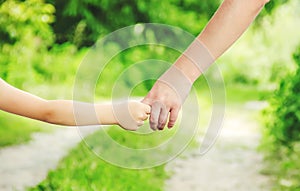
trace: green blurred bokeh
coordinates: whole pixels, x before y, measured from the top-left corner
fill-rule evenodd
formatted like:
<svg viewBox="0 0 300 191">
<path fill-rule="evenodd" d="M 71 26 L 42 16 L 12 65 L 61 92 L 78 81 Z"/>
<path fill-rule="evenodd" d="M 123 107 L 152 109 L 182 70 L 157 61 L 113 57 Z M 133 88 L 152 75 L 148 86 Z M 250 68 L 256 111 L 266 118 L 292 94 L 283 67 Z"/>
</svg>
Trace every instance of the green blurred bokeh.
<svg viewBox="0 0 300 191">
<path fill-rule="evenodd" d="M 168 0 L 164 1 L 152 0 L 147 1 L 129 0 L 50 0 L 46 1 L 40 0 L 7 0 L 0 3 L 0 77 L 12 85 L 47 99 L 71 99 L 73 85 L 78 67 L 91 46 L 100 38 L 120 28 L 140 23 L 161 23 L 179 27 L 195 35 L 202 30 L 221 2 L 220 0 Z M 300 5 L 297 0 L 271 0 L 255 22 L 236 44 L 217 61 L 222 71 L 227 88 L 229 104 L 233 104 L 254 99 L 268 99 L 273 96 L 272 92 L 285 82 L 280 82 L 285 78 L 294 74 L 298 66 L 294 64 L 293 55 L 300 42 L 300 14 L 299 9 Z M 141 46 L 127 50 L 114 58 L 104 74 L 103 80 L 99 82 L 96 92 L 99 100 L 109 97 L 108 93 L 119 73 L 132 64 L 147 59 L 161 59 L 174 62 L 180 53 L 160 46 Z M 7 114 L 0 113 L 0 147 L 19 143 L 29 140 L 31 132 L 42 130 L 44 125 L 30 120 L 23 120 Z M 284 116 L 279 109 L 273 109 L 272 117 L 267 119 L 276 121 L 271 126 L 272 131 L 266 133 L 266 143 L 277 144 L 283 139 L 288 146 L 284 147 L 284 154 L 288 153 L 285 149 L 299 152 L 299 136 L 294 135 L 300 131 L 292 129 L 294 134 L 290 136 L 291 127 L 287 128 L 280 123 L 291 121 L 283 119 L 277 121 L 272 119 Z M 68 168 L 73 155 L 81 160 L 82 155 L 71 153 L 71 159 L 67 158 L 65 163 L 61 164 L 58 172 L 50 174 L 50 179 L 35 189 L 50 190 L 52 185 L 56 189 L 58 185 L 57 179 L 65 164 Z M 147 81 L 145 85 L 134 91 L 134 96 L 144 96 L 154 83 Z M 149 177 L 153 178 L 158 173 L 159 178 L 166 177 L 162 168 L 146 171 L 145 178 Z M 283 101 L 281 97 L 288 95 L 297 101 L 298 91 L 281 90 L 277 99 Z M 284 173 L 288 170 L 297 168 L 296 161 L 286 159 L 282 168 Z M 293 109 L 285 109 L 295 114 L 293 119 L 300 120 L 296 105 Z M 293 176 L 291 188 L 299 188 L 299 183 Z M 276 152 L 276 147 L 264 145 L 265 149 L 272 152 Z M 153 186 L 153 190 L 158 190 L 163 183 L 159 180 L 157 187 L 150 184 L 145 185 Z M 200 90 L 202 95 L 208 95 L 208 88 L 204 87 Z M 143 185 L 132 188 L 128 185 L 128 190 L 139 190 Z M 201 77 L 197 82 L 199 87 L 205 83 Z M 208 73 L 209 77 L 214 78 L 214 73 Z M 82 187 L 89 182 L 81 181 Z M 271 136 L 275 132 L 278 140 Z M 296 122 L 290 126 L 298 127 Z M 135 81 L 133 75 L 129 80 Z M 293 141 L 292 146 L 286 142 Z M 119 172 L 120 168 L 111 171 Z M 277 174 L 283 173 L 278 169 Z M 129 178 L 129 185 L 133 180 Z M 277 129 L 278 122 L 281 126 Z M 93 173 L 92 169 L 87 173 Z M 298 81 L 296 76 L 293 80 Z M 283 104 L 276 107 L 280 108 Z M 280 160 L 282 156 L 278 156 Z"/>
</svg>

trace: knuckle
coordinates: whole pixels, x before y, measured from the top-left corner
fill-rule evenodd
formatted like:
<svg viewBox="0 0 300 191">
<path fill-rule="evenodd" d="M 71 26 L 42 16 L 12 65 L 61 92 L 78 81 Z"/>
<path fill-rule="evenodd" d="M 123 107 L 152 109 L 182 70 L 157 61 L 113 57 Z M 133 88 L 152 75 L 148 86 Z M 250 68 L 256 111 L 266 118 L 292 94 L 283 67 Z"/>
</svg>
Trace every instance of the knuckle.
<svg viewBox="0 0 300 191">
<path fill-rule="evenodd" d="M 159 122 L 159 126 L 165 126 L 166 122 L 162 121 L 164 122 Z"/>
<path fill-rule="evenodd" d="M 176 118 L 170 118 L 169 123 L 173 124 L 174 123 L 176 122 Z"/>
<path fill-rule="evenodd" d="M 150 122 L 152 123 L 156 123 L 156 118 L 154 116 L 150 116 Z"/>
<path fill-rule="evenodd" d="M 174 108 L 180 108 L 181 106 L 181 104 L 177 102 L 176 101 L 173 105 Z"/>
<path fill-rule="evenodd" d="M 144 119 L 148 117 L 147 115 L 143 114 L 139 114 L 139 118 L 142 119 Z"/>
</svg>

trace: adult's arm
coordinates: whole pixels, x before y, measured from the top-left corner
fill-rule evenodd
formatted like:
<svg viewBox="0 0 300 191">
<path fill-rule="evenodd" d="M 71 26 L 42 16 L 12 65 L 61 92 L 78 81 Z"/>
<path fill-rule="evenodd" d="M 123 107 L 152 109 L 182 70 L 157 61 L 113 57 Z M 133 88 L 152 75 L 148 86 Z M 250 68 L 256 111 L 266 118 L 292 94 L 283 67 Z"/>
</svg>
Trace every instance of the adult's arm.
<svg viewBox="0 0 300 191">
<path fill-rule="evenodd" d="M 173 65 L 154 85 L 148 94 L 144 99 L 143 102 L 151 106 L 150 125 L 152 129 L 163 129 L 167 122 L 169 116 L 168 128 L 173 127 L 175 123 L 182 104 L 187 96 L 193 83 L 209 65 L 219 57 L 241 36 L 256 17 L 269 0 L 224 0 L 205 28 L 197 37 L 187 50 L 187 54 L 182 54 Z M 196 59 L 194 60 L 190 58 L 197 57 L 195 53 L 203 56 L 203 60 L 200 61 Z M 174 78 L 181 81 L 178 84 L 174 83 Z"/>
</svg>

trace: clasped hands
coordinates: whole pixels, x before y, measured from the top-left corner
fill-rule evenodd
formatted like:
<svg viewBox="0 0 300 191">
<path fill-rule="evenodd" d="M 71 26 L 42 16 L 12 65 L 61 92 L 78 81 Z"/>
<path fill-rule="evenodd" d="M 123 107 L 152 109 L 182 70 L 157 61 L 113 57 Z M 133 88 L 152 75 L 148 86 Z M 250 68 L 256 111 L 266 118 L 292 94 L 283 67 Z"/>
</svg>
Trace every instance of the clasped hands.
<svg viewBox="0 0 300 191">
<path fill-rule="evenodd" d="M 146 121 L 150 115 L 149 123 L 152 130 L 163 130 L 167 123 L 167 128 L 172 128 L 175 124 L 178 117 L 179 112 L 184 101 L 188 95 L 192 86 L 192 84 L 183 74 L 180 70 L 173 66 L 162 75 L 155 83 L 150 91 L 144 99 L 140 102 L 132 101 L 118 104 L 114 104 L 114 113 L 116 118 L 118 122 L 118 125 L 127 130 L 137 130 L 142 124 L 143 126 L 145 119 Z"/>
<path fill-rule="evenodd" d="M 125 117 L 120 117 L 121 121 L 119 120 L 119 125 L 125 129 L 136 130 L 139 126 L 143 124 L 143 120 L 146 120 L 149 113 L 150 113 L 150 127 L 154 130 L 163 130 L 167 123 L 168 128 L 172 128 L 175 124 L 181 107 L 188 95 L 195 80 L 213 63 L 215 59 L 203 43 L 196 39 L 170 68 L 158 79 L 142 102 L 139 107 L 134 109 L 131 122 L 128 122 Z M 117 114 L 117 118 L 122 115 Z M 148 107 L 144 107 L 145 103 Z M 141 113 L 147 115 L 142 115 Z"/>
</svg>

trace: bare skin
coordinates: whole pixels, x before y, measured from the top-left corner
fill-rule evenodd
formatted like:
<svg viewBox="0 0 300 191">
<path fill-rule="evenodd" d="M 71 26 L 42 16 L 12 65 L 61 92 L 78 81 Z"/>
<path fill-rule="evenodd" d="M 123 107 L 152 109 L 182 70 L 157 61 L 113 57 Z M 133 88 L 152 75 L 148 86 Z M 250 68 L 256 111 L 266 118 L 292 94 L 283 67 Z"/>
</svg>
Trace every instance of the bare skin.
<svg viewBox="0 0 300 191">
<path fill-rule="evenodd" d="M 137 130 L 143 123 L 147 119 L 150 112 L 150 106 L 136 101 L 131 101 L 119 103 L 117 107 L 110 103 L 94 104 L 78 102 L 75 102 L 71 100 L 46 100 L 18 89 L 8 84 L 0 78 L 0 109 L 4 111 L 29 118 L 38 120 L 54 124 L 70 126 L 96 125 L 100 124 L 105 125 L 111 125 L 116 124 L 127 130 Z M 129 112 L 131 118 L 130 123 L 125 119 L 115 114 L 115 108 L 122 109 L 122 112 Z M 79 111 L 81 116 L 75 116 L 74 109 L 74 105 L 83 111 Z M 95 116 L 89 115 L 92 111 Z M 87 112 L 84 112 L 85 108 Z"/>
<path fill-rule="evenodd" d="M 209 56 L 215 61 L 217 59 L 243 34 L 263 8 L 265 4 L 269 2 L 269 0 L 224 0 L 223 2 L 202 32 L 195 39 L 205 46 L 210 54 Z M 195 80 L 201 75 L 201 71 L 195 63 L 183 54 L 182 54 L 172 66 L 180 70 L 186 78 L 190 80 L 190 87 L 186 86 L 186 90 L 182 90 L 182 87 L 171 87 L 159 80 L 154 85 L 148 94 L 144 99 L 143 102 L 151 106 L 150 125 L 155 131 L 156 129 L 163 130 L 168 121 L 168 127 L 172 128 L 176 121 L 183 102 L 182 98 L 185 98 L 188 94 L 191 87 Z M 186 94 L 186 96 L 181 97 L 177 96 L 180 89 L 181 94 Z M 213 63 L 206 63 L 208 66 Z M 175 88 L 178 92 L 174 91 Z"/>
</svg>

